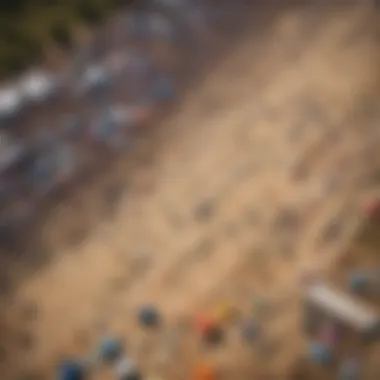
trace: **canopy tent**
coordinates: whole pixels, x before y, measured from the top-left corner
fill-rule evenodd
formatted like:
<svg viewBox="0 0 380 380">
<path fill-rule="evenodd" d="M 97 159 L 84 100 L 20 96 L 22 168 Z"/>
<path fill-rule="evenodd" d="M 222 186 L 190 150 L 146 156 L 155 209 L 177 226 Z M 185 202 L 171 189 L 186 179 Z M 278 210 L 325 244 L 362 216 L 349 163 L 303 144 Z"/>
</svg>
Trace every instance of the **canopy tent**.
<svg viewBox="0 0 380 380">
<path fill-rule="evenodd" d="M 30 74 L 22 80 L 21 80 L 20 84 L 21 92 L 27 104 L 41 103 L 50 99 L 57 94 L 58 90 L 58 83 L 57 79 L 53 76 L 46 73 L 41 72 Z"/>
<path fill-rule="evenodd" d="M 0 121 L 16 116 L 21 112 L 23 105 L 23 99 L 22 94 L 19 89 L 15 86 L 2 90 L 0 90 Z"/>
<path fill-rule="evenodd" d="M 81 96 L 86 95 L 94 91 L 101 91 L 107 88 L 110 84 L 111 78 L 110 74 L 106 68 L 99 65 L 94 65 L 86 68 L 85 70 L 79 79 L 79 84 L 75 88 L 77 95 Z"/>
</svg>

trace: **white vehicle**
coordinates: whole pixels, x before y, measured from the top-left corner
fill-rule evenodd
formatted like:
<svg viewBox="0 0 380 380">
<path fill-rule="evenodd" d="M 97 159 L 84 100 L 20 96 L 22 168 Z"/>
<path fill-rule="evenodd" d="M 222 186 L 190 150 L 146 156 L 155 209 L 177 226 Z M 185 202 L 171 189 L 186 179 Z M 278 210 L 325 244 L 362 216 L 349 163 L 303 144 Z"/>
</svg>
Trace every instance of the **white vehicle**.
<svg viewBox="0 0 380 380">
<path fill-rule="evenodd" d="M 52 75 L 41 73 L 33 73 L 28 76 L 21 81 L 20 85 L 22 93 L 26 102 L 35 103 L 40 103 L 48 100 L 55 95 L 58 89 L 58 85 L 57 81 Z"/>
<path fill-rule="evenodd" d="M 357 333 L 368 336 L 372 335 L 375 339 L 375 334 L 378 330 L 380 322 L 379 316 L 373 309 L 350 295 L 330 287 L 322 283 L 311 286 L 305 295 L 306 307 L 305 321 L 313 321 L 307 328 L 308 332 L 311 333 L 319 326 L 320 322 L 327 318 L 337 321 Z"/>
<path fill-rule="evenodd" d="M 10 117 L 16 116 L 22 109 L 23 105 L 23 100 L 22 95 L 19 90 L 16 86 L 1 90 L 0 91 L 0 119 L 6 119 Z"/>
<path fill-rule="evenodd" d="M 105 86 L 109 83 L 110 76 L 107 70 L 101 66 L 89 66 L 84 72 L 81 79 L 79 85 L 76 90 L 78 95 L 84 95 L 94 90 L 101 88 Z"/>
</svg>

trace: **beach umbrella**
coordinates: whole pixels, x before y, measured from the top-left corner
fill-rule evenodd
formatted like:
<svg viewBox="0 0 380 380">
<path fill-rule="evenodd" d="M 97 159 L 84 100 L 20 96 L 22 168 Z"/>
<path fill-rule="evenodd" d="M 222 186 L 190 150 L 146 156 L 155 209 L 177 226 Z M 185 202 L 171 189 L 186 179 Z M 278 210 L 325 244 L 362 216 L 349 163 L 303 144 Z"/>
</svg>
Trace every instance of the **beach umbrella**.
<svg viewBox="0 0 380 380">
<path fill-rule="evenodd" d="M 206 314 L 198 314 L 195 319 L 195 327 L 204 342 L 211 345 L 216 345 L 221 343 L 224 337 L 223 331 L 221 327 L 214 317 Z"/>
<path fill-rule="evenodd" d="M 99 348 L 99 355 L 102 360 L 107 361 L 113 361 L 119 359 L 120 357 L 123 353 L 123 346 L 120 340 L 117 338 L 113 336 L 107 336 L 109 337 L 105 337 L 100 341 Z"/>
<path fill-rule="evenodd" d="M 138 320 L 141 326 L 149 328 L 153 328 L 158 327 L 161 322 L 161 317 L 157 308 L 153 305 L 148 305 L 141 307 L 138 313 Z"/>
<path fill-rule="evenodd" d="M 200 363 L 196 365 L 194 369 L 194 373 L 192 378 L 195 380 L 216 380 L 218 377 L 215 368 L 212 366 L 204 363 Z"/>
<path fill-rule="evenodd" d="M 85 378 L 85 372 L 83 367 L 77 362 L 73 360 L 68 360 L 64 362 L 63 362 L 59 368 L 58 375 L 58 380 L 84 380 Z"/>
</svg>

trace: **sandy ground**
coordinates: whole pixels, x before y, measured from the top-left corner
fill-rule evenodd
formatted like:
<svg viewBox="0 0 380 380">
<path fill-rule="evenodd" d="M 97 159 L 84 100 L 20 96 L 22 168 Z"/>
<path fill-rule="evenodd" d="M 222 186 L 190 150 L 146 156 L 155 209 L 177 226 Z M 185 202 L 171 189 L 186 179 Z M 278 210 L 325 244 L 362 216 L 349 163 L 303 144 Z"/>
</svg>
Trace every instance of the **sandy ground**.
<svg viewBox="0 0 380 380">
<path fill-rule="evenodd" d="M 167 120 L 160 147 L 154 158 L 128 186 L 117 205 L 114 217 L 95 227 L 91 237 L 76 246 L 59 253 L 54 260 L 22 285 L 4 314 L 4 335 L 7 348 L 1 364 L 4 374 L 19 370 L 34 369 L 47 375 L 63 355 L 86 354 L 103 332 L 112 332 L 126 338 L 129 352 L 148 374 L 162 374 L 171 379 L 188 379 L 194 362 L 208 360 L 220 366 L 231 379 L 247 377 L 260 379 L 267 375 L 284 378 L 289 366 L 302 352 L 303 338 L 299 332 L 299 274 L 308 269 L 324 271 L 361 222 L 361 197 L 366 191 L 362 184 L 368 168 L 362 165 L 368 158 L 364 148 L 376 131 L 372 127 L 374 116 L 367 110 L 377 94 L 378 64 L 376 36 L 373 32 L 373 17 L 365 5 L 346 11 L 336 8 L 295 10 L 284 13 L 257 38 L 250 37 L 216 68 L 199 89 L 188 95 L 178 112 Z M 263 357 L 248 349 L 240 342 L 233 327 L 229 327 L 227 341 L 219 350 L 208 352 L 201 348 L 190 330 L 179 330 L 179 321 L 219 302 L 231 303 L 243 311 L 249 310 L 255 295 L 268 296 L 276 306 L 275 315 L 265 321 L 268 337 L 276 348 Z M 137 308 L 146 302 L 158 304 L 168 322 L 163 331 L 147 336 L 136 327 L 135 316 Z M 52 222 L 45 232 L 52 242 L 60 238 L 61 231 Z M 25 319 L 27 304 L 37 304 L 39 317 Z M 97 220 L 100 209 L 93 209 L 90 215 L 79 212 L 75 219 Z M 169 342 L 168 335 L 180 332 L 182 349 Z M 325 230 L 335 220 L 342 227 L 334 237 Z M 209 206 L 209 215 L 200 215 L 199 206 L 203 203 Z M 122 181 L 125 169 L 121 163 L 116 169 Z M 106 370 L 99 378 L 110 376 Z M 376 165 L 374 156 L 370 164 Z"/>
</svg>

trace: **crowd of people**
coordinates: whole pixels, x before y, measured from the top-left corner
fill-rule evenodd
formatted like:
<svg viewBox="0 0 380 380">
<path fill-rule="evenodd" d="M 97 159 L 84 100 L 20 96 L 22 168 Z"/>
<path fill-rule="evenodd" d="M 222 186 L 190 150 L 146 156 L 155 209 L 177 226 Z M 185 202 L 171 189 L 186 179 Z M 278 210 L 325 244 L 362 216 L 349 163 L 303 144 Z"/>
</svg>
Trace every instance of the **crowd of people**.
<svg viewBox="0 0 380 380">
<path fill-rule="evenodd" d="M 198 62 L 210 54 L 218 36 L 232 34 L 233 28 L 241 24 L 237 17 L 240 3 L 214 6 L 211 1 L 198 3 L 194 0 L 158 0 L 145 2 L 139 9 L 130 9 L 117 15 L 114 21 L 104 27 L 94 38 L 93 42 L 75 53 L 69 68 L 60 73 L 55 72 L 35 71 L 0 89 L 0 240 L 0 245 L 10 232 L 18 231 L 33 220 L 39 213 L 40 205 L 56 192 L 70 183 L 80 180 L 89 165 L 95 165 L 106 151 L 114 155 L 123 155 L 129 152 L 133 144 L 133 130 L 153 121 L 155 112 L 162 105 L 176 100 L 181 90 L 184 76 L 192 80 L 192 76 Z M 240 16 L 244 13 L 241 1 Z"/>
</svg>

